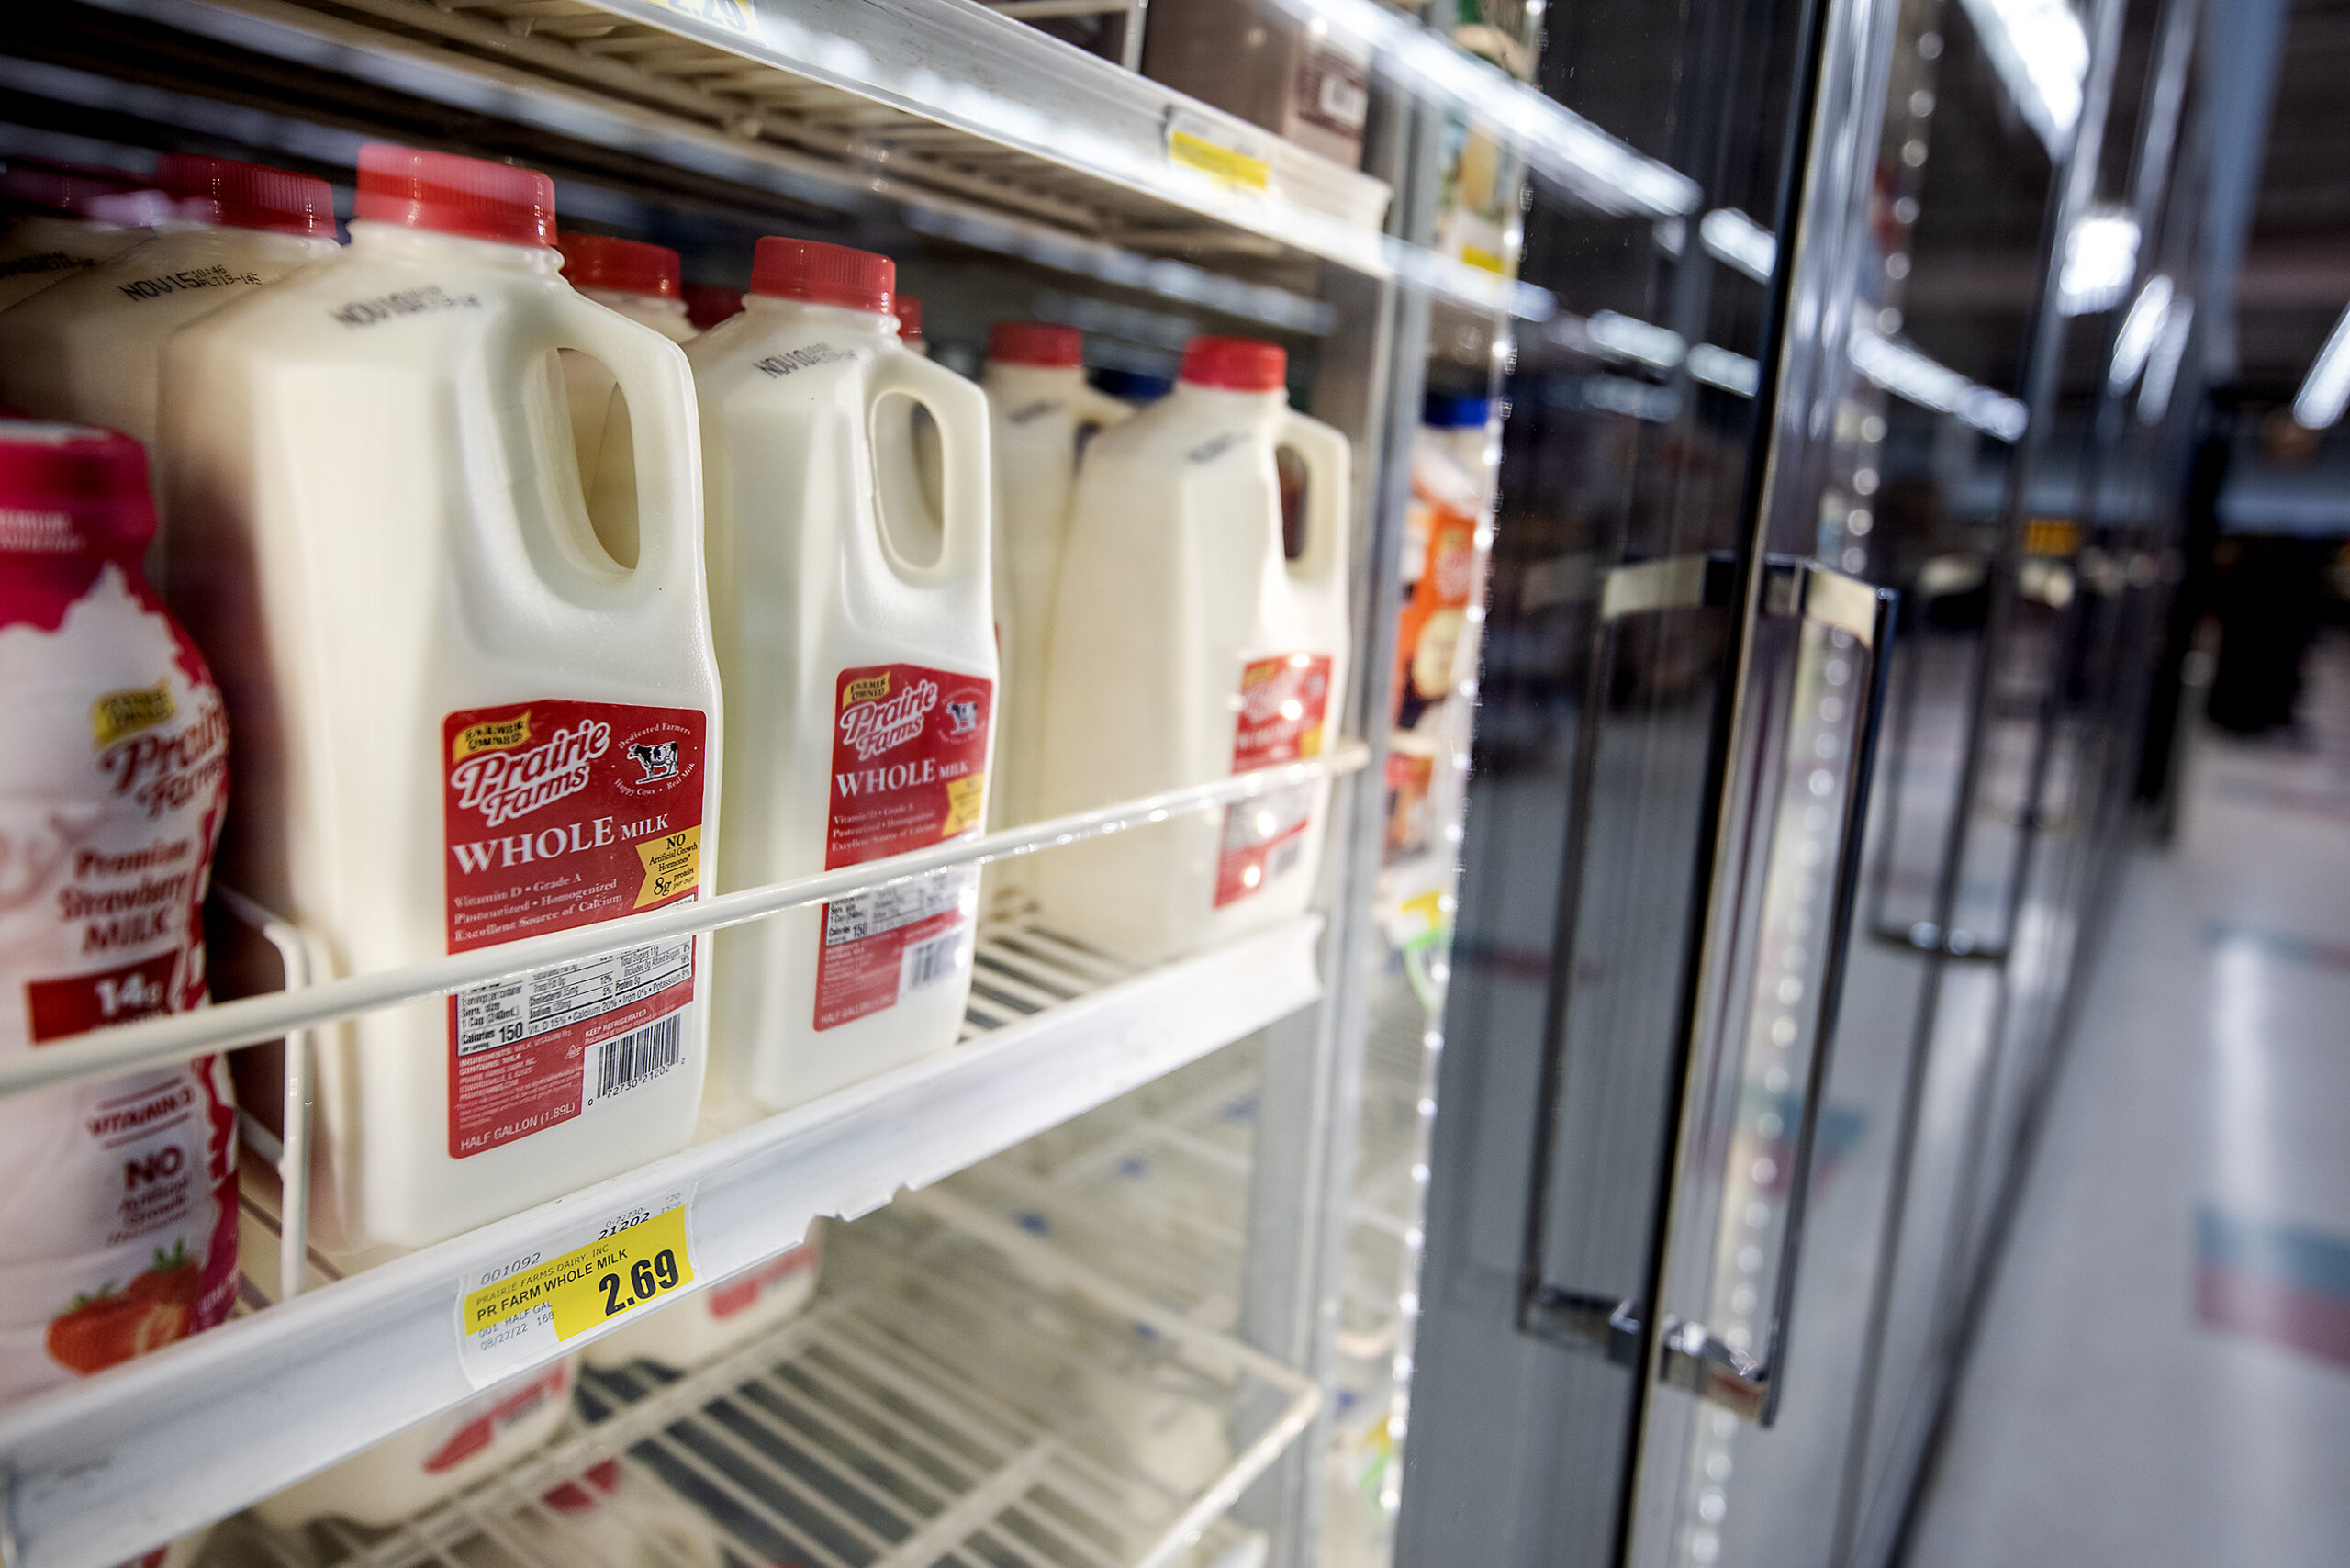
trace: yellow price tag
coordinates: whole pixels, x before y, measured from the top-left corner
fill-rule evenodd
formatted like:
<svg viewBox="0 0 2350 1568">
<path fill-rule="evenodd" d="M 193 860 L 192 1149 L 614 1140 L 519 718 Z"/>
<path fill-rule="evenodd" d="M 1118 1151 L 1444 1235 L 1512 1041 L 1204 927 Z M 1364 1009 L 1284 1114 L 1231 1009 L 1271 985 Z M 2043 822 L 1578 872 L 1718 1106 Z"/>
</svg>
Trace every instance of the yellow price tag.
<svg viewBox="0 0 2350 1568">
<path fill-rule="evenodd" d="M 469 1338 L 548 1305 L 557 1341 L 566 1341 L 631 1310 L 661 1300 L 695 1279 L 688 1246 L 685 1206 L 681 1204 L 625 1223 L 627 1215 L 610 1223 L 621 1226 L 587 1244 L 466 1294 L 463 1311 L 464 1331 Z"/>
<path fill-rule="evenodd" d="M 1182 129 L 1170 129 L 1167 137 L 1169 162 L 1203 173 L 1227 185 L 1259 192 L 1270 188 L 1270 162 Z"/>
</svg>

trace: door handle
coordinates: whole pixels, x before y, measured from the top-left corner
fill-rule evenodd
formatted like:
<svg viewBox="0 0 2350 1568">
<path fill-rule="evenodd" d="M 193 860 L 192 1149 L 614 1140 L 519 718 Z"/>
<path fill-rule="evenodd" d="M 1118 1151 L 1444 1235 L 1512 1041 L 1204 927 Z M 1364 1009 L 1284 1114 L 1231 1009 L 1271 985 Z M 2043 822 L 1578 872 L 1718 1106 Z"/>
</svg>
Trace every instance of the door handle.
<svg viewBox="0 0 2350 1568">
<path fill-rule="evenodd" d="M 1727 1128 L 1707 1128 L 1695 1142 L 1709 1167 L 1718 1153 L 1721 1192 L 1712 1205 L 1715 1242 L 1707 1320 L 1668 1316 L 1659 1320 L 1660 1377 L 1760 1425 L 1770 1426 L 1778 1409 L 1839 1000 L 1853 934 L 1855 897 L 1897 594 L 1807 560 L 1774 558 L 1766 563 L 1761 613 L 1793 629 L 1777 639 L 1774 667 L 1755 669 L 1759 700 L 1774 705 L 1744 779 L 1746 844 L 1724 859 L 1730 932 L 1709 985 L 1721 998 L 1713 1008 L 1712 1092 L 1692 1100 L 1694 1115 L 1708 1104 L 1728 1106 Z M 1776 1248 L 1766 1245 L 1775 1217 Z"/>
<path fill-rule="evenodd" d="M 1662 1315 L 1652 1320 L 1660 1377 L 1763 1425 L 1774 1417 L 1809 1181 L 1820 1123 L 1820 1084 L 1852 926 L 1856 877 L 1895 595 L 1807 560 L 1773 555 L 1761 564 L 1756 647 L 1747 690 L 1761 713 L 1726 784 L 1740 806 L 1731 848 L 1717 858 L 1712 898 L 1725 911 L 1699 980 L 1698 1058 L 1717 1093 L 1697 1087 L 1682 1113 L 1685 1146 L 1721 1156 L 1725 1205 L 1736 1157 L 1751 1184 L 1758 1156 L 1739 1149 L 1735 1115 L 1729 1138 L 1713 1137 L 1709 1118 L 1726 1081 L 1735 1113 L 1751 1075 L 1777 1108 L 1771 1181 L 1786 1178 L 1774 1260 L 1744 1237 L 1727 1265 L 1753 1286 L 1755 1313 Z M 1546 1201 L 1552 1139 L 1539 1144 L 1518 1316 L 1523 1331 L 1621 1365 L 1639 1366 L 1649 1343 L 1650 1303 L 1551 1271 Z M 1672 610 L 1737 608 L 1739 576 L 1729 555 L 1677 556 L 1614 567 L 1599 585 L 1599 634 L 1630 618 Z M 1785 967 L 1796 945 L 1765 939 L 1791 919 L 1806 924 L 1799 976 Z M 1785 1001 L 1788 980 L 1806 1003 L 1797 1020 Z M 1577 821 L 1588 818 L 1587 784 L 1578 781 Z M 1789 902 L 1807 881 L 1812 889 L 1797 910 Z"/>
</svg>

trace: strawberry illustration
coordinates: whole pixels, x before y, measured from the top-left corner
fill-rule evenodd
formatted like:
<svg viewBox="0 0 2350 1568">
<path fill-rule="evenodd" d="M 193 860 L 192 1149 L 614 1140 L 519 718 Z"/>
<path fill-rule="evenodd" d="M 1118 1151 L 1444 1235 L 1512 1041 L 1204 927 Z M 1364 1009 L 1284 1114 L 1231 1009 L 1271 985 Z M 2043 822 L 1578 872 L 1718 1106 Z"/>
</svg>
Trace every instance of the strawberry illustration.
<svg viewBox="0 0 2350 1568">
<path fill-rule="evenodd" d="M 181 1242 L 168 1253 L 158 1249 L 152 1265 L 118 1292 L 107 1288 L 93 1295 L 77 1295 L 67 1310 L 52 1319 L 46 1332 L 46 1347 L 50 1359 L 80 1374 L 88 1375 L 179 1339 L 186 1335 L 193 1307 L 201 1289 L 200 1271 Z"/>
</svg>

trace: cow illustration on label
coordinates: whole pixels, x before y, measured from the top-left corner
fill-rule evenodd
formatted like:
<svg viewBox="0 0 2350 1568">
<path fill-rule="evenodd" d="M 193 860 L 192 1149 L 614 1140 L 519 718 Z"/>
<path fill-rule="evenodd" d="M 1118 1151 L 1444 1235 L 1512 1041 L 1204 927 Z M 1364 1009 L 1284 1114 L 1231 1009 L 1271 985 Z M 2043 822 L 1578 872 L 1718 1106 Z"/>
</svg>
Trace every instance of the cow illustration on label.
<svg viewBox="0 0 2350 1568">
<path fill-rule="evenodd" d="M 647 784 L 676 778 L 678 772 L 678 743 L 672 741 L 632 744 L 626 753 L 642 768 L 642 777 L 633 782 Z"/>
</svg>

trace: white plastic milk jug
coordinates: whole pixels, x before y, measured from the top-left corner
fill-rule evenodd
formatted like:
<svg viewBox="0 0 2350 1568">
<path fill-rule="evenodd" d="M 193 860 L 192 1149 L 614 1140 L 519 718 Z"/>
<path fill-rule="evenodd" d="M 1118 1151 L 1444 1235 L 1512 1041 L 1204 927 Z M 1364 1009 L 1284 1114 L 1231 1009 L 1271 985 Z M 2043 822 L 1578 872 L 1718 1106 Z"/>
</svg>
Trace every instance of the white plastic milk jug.
<svg viewBox="0 0 2350 1568">
<path fill-rule="evenodd" d="M 150 238 L 150 225 L 171 213 L 172 200 L 144 180 L 118 171 L 36 158 L 11 157 L 0 182 L 0 193 L 17 212 L 0 239 L 0 308 L 11 305 Z"/>
<path fill-rule="evenodd" d="M 1349 646 L 1345 581 L 1349 449 L 1339 432 L 1287 408 L 1284 351 L 1249 339 L 1197 338 L 1186 348 L 1180 382 L 1167 398 L 1091 442 L 1078 477 L 1055 599 L 1040 776 L 1042 813 L 1058 814 L 1317 755 L 1338 722 Z M 1280 788 L 1221 809 L 1195 813 L 1038 855 L 1034 883 L 1049 923 L 1139 961 L 1156 961 L 1302 913 L 1310 895 L 1326 817 L 1327 781 Z M 1304 476 L 1302 552 L 1292 560 L 1285 553 L 1278 449 L 1293 452 Z"/>
<path fill-rule="evenodd" d="M 163 396 L 173 597 L 219 661 L 230 713 L 243 738 L 223 879 L 296 921 L 345 973 L 371 971 L 645 911 L 708 891 L 703 848 L 716 830 L 720 705 L 704 598 L 691 386 L 682 353 L 661 334 L 580 297 L 561 279 L 546 177 L 504 165 L 373 144 L 362 150 L 351 247 L 183 330 L 167 348 Z M 704 940 L 676 939 L 364 1016 L 331 1029 L 320 1057 L 319 1237 L 330 1247 L 424 1245 L 675 1151 L 692 1137 L 705 1059 Z M 559 347 L 593 353 L 612 369 L 632 411 L 642 545 L 632 569 L 615 564 L 589 532 L 551 365 Z"/>
<path fill-rule="evenodd" d="M 846 867 L 981 830 L 997 665 L 989 619 L 989 483 L 986 399 L 975 386 L 903 348 L 890 308 L 895 265 L 886 258 L 834 246 L 772 237 L 760 241 L 746 310 L 688 344 L 700 398 L 713 624 L 731 703 L 722 884 L 739 889 Z M 978 868 L 959 868 L 722 932 L 718 953 L 718 1038 L 728 1091 L 771 1109 L 788 1107 L 955 1043 L 970 977 Z M 934 514 L 921 499 L 908 402 L 926 408 L 940 432 L 945 505 Z"/>
<path fill-rule="evenodd" d="M 0 705 L 8 714 L 10 744 L 0 751 L 0 1058 L 87 1031 L 200 1005 L 206 991 L 200 913 L 227 792 L 227 734 L 221 700 L 200 655 L 165 612 L 139 566 L 153 524 L 144 463 L 137 444 L 113 431 L 0 420 Z M 103 1369 L 226 1320 L 238 1287 L 235 1114 L 219 1059 L 207 1057 L 104 1081 L 56 1087 L 0 1100 L 0 1405 Z"/>
<path fill-rule="evenodd" d="M 296 1530 L 320 1518 L 337 1517 L 373 1528 L 387 1528 L 493 1473 L 543 1446 L 556 1435 L 570 1409 L 576 1372 L 575 1358 L 565 1358 L 485 1391 L 443 1413 L 258 1503 L 254 1511 L 265 1523 Z"/>
<path fill-rule="evenodd" d="M 0 314 L 0 398 L 36 417 L 76 420 L 118 430 L 151 443 L 157 432 L 157 390 L 162 345 L 172 331 L 303 264 L 337 250 L 330 188 L 317 177 L 225 159 L 166 153 L 159 162 L 156 178 L 174 201 L 174 216 L 140 244 L 67 278 Z"/>
<path fill-rule="evenodd" d="M 819 1219 L 802 1243 L 597 1338 L 583 1352 L 590 1366 L 617 1369 L 643 1359 L 680 1371 L 695 1369 L 796 1317 L 814 1294 L 821 1271 L 823 1226 Z"/>
<path fill-rule="evenodd" d="M 532 1503 L 498 1511 L 495 1524 L 450 1549 L 461 1568 L 544 1568 L 549 1563 L 595 1565 L 599 1568 L 729 1568 L 741 1561 L 722 1546 L 722 1529 L 710 1514 L 641 1464 L 605 1460 L 549 1489 Z"/>
<path fill-rule="evenodd" d="M 1046 648 L 1081 436 L 1089 430 L 1119 423 L 1134 411 L 1126 405 L 1091 388 L 1084 379 L 1081 336 L 1075 329 L 1031 321 L 1007 321 L 994 326 L 980 385 L 989 396 L 996 489 L 993 604 L 1002 671 L 996 765 L 990 787 L 990 823 L 1008 827 L 1037 819 Z M 1026 861 L 1013 861 L 1002 869 L 1026 868 Z"/>
</svg>

